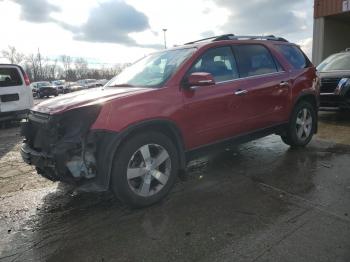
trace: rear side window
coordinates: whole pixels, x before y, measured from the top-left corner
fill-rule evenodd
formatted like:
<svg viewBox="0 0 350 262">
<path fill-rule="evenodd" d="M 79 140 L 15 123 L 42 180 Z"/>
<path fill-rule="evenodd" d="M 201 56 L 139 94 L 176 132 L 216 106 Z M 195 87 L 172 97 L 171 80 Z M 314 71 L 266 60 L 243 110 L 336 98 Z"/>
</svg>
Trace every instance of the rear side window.
<svg viewBox="0 0 350 262">
<path fill-rule="evenodd" d="M 206 72 L 212 74 L 216 82 L 220 82 L 227 81 L 235 79 L 239 77 L 235 59 L 233 55 L 232 51 L 230 47 L 221 47 L 215 48 L 209 50 L 203 54 L 200 58 L 192 67 L 188 73 L 201 72 Z"/>
<path fill-rule="evenodd" d="M 285 45 L 277 45 L 277 47 L 282 54 L 294 68 L 295 69 L 302 69 L 307 67 L 309 63 L 307 60 L 305 56 L 302 52 L 297 46 Z"/>
<path fill-rule="evenodd" d="M 0 87 L 15 86 L 22 85 L 22 81 L 17 69 L 15 68 L 0 68 Z"/>
<path fill-rule="evenodd" d="M 274 60 L 271 54 L 267 48 L 261 45 L 239 45 L 234 47 L 235 53 L 237 57 L 238 61 L 239 72 L 241 77 L 247 77 L 261 75 L 265 74 L 274 73 L 278 71 Z"/>
</svg>

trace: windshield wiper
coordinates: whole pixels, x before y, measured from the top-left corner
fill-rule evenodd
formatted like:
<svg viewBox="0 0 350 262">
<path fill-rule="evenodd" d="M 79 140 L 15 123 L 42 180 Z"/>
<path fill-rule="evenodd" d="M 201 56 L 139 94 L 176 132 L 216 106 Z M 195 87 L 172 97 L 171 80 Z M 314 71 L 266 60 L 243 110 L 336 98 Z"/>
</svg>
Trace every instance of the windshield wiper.
<svg viewBox="0 0 350 262">
<path fill-rule="evenodd" d="M 135 87 L 133 85 L 127 84 L 117 84 L 115 85 L 110 85 L 106 87 Z"/>
</svg>

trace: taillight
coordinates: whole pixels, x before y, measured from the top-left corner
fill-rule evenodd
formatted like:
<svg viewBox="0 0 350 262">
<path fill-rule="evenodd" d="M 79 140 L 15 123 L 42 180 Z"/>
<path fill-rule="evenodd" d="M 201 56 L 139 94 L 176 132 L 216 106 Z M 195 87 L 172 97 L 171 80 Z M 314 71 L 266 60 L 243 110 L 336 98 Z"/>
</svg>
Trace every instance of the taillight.
<svg viewBox="0 0 350 262">
<path fill-rule="evenodd" d="M 26 85 L 29 86 L 30 85 L 30 81 L 28 76 L 25 72 L 24 74 L 24 80 Z"/>
</svg>

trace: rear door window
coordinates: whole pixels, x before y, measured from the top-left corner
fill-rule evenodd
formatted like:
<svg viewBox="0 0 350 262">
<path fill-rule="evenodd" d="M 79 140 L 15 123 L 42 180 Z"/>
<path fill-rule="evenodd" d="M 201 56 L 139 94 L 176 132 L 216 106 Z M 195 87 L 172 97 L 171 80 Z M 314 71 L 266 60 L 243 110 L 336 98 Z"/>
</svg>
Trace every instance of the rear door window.
<svg viewBox="0 0 350 262">
<path fill-rule="evenodd" d="M 301 69 L 306 68 L 309 64 L 309 62 L 305 56 L 302 52 L 297 46 L 287 45 L 277 45 L 277 47 L 282 54 L 288 61 L 293 67 L 295 69 Z"/>
<path fill-rule="evenodd" d="M 0 87 L 15 86 L 17 86 L 22 85 L 22 80 L 17 69 L 15 68 L 0 68 Z"/>
<path fill-rule="evenodd" d="M 249 77 L 279 72 L 278 71 L 276 64 L 270 52 L 267 48 L 262 45 L 238 45 L 233 47 L 235 51 L 236 56 L 237 56 L 239 72 L 241 77 Z"/>
</svg>

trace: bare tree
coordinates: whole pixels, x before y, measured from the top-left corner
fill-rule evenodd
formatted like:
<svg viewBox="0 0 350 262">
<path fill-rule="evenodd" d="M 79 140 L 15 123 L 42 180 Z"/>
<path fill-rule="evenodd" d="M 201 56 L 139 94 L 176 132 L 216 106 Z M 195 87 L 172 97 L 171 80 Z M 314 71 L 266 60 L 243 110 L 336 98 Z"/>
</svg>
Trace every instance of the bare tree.
<svg viewBox="0 0 350 262">
<path fill-rule="evenodd" d="M 41 64 L 43 64 L 41 54 L 39 48 L 38 49 L 37 56 L 37 60 L 39 67 L 39 77 L 40 79 L 44 79 L 43 65 Z"/>
<path fill-rule="evenodd" d="M 70 73 L 72 60 L 70 56 L 65 55 L 61 55 L 60 57 L 60 61 L 62 62 L 65 74 L 65 77 L 68 78 L 68 76 Z"/>
<path fill-rule="evenodd" d="M 58 75 L 57 72 L 57 61 L 58 63 L 57 59 L 55 59 L 53 64 L 49 65 L 49 74 L 51 79 L 55 79 Z"/>
<path fill-rule="evenodd" d="M 83 58 L 76 58 L 75 61 L 75 65 L 74 63 L 76 73 L 76 77 L 79 79 L 87 78 L 86 77 L 89 71 L 88 64 L 87 60 L 86 60 Z"/>
<path fill-rule="evenodd" d="M 1 53 L 4 58 L 8 59 L 11 64 L 21 64 L 25 59 L 25 55 L 22 53 L 18 52 L 14 46 L 8 46 L 8 48 L 1 51 Z"/>
<path fill-rule="evenodd" d="M 18 52 L 16 48 L 10 45 L 7 49 L 0 51 L 3 56 L 8 59 L 10 63 L 22 64 L 28 75 L 31 81 L 40 81 L 47 80 L 64 79 L 68 81 L 75 81 L 79 79 L 89 78 L 98 79 L 110 79 L 121 72 L 129 64 L 117 64 L 108 66 L 104 66 L 101 68 L 89 68 L 89 64 L 87 60 L 81 57 L 73 60 L 70 56 L 65 55 L 61 55 L 58 59 L 52 60 L 42 55 L 38 49 L 37 53 L 33 53 L 25 56 L 23 53 Z"/>
<path fill-rule="evenodd" d="M 39 78 L 39 66 L 37 58 L 37 55 L 33 54 L 31 54 L 27 56 L 25 62 L 25 67 L 27 72 L 29 76 L 32 81 L 37 81 L 41 80 Z"/>
</svg>

